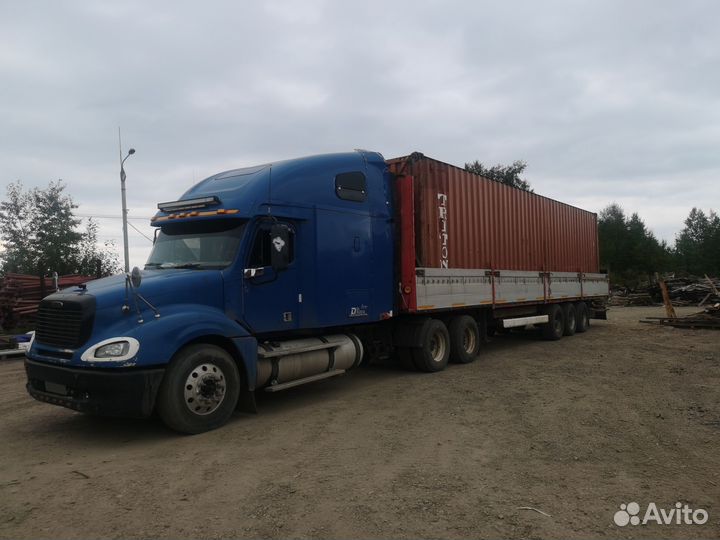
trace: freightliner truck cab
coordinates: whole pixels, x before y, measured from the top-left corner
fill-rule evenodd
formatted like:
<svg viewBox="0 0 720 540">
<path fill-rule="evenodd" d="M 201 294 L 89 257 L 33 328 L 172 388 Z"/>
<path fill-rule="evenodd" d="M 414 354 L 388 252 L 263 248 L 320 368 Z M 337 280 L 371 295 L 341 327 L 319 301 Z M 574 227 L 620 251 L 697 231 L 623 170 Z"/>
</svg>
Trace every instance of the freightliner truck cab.
<svg viewBox="0 0 720 540">
<path fill-rule="evenodd" d="M 224 172 L 201 181 L 175 201 L 160 203 L 151 224 L 159 229 L 145 270 L 105 278 L 50 295 L 40 303 L 35 337 L 27 356 L 28 392 L 36 399 L 89 413 L 142 417 L 157 413 L 167 425 L 181 432 L 197 433 L 223 425 L 237 407 L 253 409 L 255 389 L 279 390 L 342 373 L 360 364 L 366 348 L 355 329 L 392 317 L 394 308 L 391 174 L 379 153 L 357 151 L 296 159 Z"/>
</svg>

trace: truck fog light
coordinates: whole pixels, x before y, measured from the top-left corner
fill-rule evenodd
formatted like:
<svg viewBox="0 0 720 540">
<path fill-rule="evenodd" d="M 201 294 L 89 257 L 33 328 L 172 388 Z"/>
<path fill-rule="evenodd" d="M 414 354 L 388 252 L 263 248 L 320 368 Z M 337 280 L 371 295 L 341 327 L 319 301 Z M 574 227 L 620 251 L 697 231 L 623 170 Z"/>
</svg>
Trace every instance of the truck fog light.
<svg viewBox="0 0 720 540">
<path fill-rule="evenodd" d="M 96 349 L 94 356 L 97 358 L 103 358 L 120 357 L 126 355 L 129 349 L 129 343 L 126 341 L 120 341 L 112 343 L 100 347 Z"/>
<path fill-rule="evenodd" d="M 131 360 L 139 353 L 140 343 L 136 338 L 124 337 L 115 337 L 104 340 L 88 348 L 81 356 L 81 360 L 87 362 L 123 362 Z"/>
</svg>

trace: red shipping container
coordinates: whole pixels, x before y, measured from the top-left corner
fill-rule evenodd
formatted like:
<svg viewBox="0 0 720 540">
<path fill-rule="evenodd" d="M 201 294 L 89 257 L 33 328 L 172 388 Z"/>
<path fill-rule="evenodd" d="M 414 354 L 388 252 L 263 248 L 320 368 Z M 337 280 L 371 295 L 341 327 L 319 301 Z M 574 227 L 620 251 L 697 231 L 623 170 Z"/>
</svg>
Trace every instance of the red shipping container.
<svg viewBox="0 0 720 540">
<path fill-rule="evenodd" d="M 419 154 L 387 160 L 391 172 L 414 177 L 416 266 L 430 268 L 469 268 L 476 269 L 595 273 L 599 271 L 597 220 L 596 214 L 532 193 L 482 177 L 458 167 Z"/>
</svg>

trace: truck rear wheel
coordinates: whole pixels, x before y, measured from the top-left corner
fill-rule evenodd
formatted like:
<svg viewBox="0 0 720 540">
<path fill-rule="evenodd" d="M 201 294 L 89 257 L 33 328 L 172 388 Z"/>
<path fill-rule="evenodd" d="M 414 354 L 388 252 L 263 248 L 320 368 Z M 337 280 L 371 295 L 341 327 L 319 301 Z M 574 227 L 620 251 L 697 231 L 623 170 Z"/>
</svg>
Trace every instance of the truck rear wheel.
<svg viewBox="0 0 720 540">
<path fill-rule="evenodd" d="M 412 349 L 413 361 L 414 365 L 419 371 L 428 372 L 435 372 L 443 370 L 447 365 L 450 354 L 450 337 L 447 329 L 443 322 L 436 319 L 430 319 L 423 325 L 421 337 L 422 347 Z"/>
<path fill-rule="evenodd" d="M 566 303 L 562 305 L 564 320 L 564 329 L 563 336 L 571 336 L 575 334 L 576 330 L 576 311 L 575 307 L 573 303 Z"/>
<path fill-rule="evenodd" d="M 582 333 L 587 331 L 590 325 L 589 312 L 587 306 L 585 302 L 578 302 L 575 307 L 576 315 L 576 333 Z"/>
<path fill-rule="evenodd" d="M 218 346 L 207 344 L 198 344 L 186 347 L 179 352 L 169 365 L 158 393 L 157 407 L 160 417 L 167 426 L 182 433 L 195 434 L 211 430 L 221 426 L 231 417 L 237 403 L 240 389 L 240 378 L 237 366 L 228 352 Z"/>
<path fill-rule="evenodd" d="M 561 339 L 564 333 L 565 325 L 563 309 L 557 304 L 551 304 L 546 307 L 545 312 L 548 316 L 549 321 L 541 327 L 542 329 L 542 335 L 545 340 L 557 340 Z"/>
<path fill-rule="evenodd" d="M 481 339 L 477 323 L 472 317 L 465 315 L 452 318 L 449 327 L 449 332 L 451 348 L 450 358 L 451 362 L 466 364 L 474 361 L 479 353 Z"/>
</svg>

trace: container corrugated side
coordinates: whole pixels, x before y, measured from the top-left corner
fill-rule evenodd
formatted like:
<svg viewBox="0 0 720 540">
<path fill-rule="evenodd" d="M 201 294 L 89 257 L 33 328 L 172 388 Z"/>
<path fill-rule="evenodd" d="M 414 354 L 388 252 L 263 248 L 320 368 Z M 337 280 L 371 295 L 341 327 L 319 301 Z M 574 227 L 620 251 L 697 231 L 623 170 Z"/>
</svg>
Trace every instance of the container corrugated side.
<svg viewBox="0 0 720 540">
<path fill-rule="evenodd" d="M 533 270 L 551 272 L 599 272 L 597 221 L 596 214 L 532 193 L 505 185 L 479 176 L 452 165 L 416 154 L 412 156 L 387 160 L 391 173 L 412 175 L 414 179 L 415 203 L 415 223 L 417 266 L 431 268 L 467 268 L 503 270 Z"/>
</svg>

